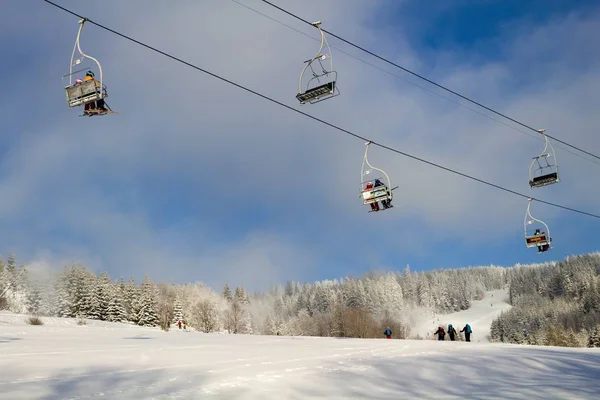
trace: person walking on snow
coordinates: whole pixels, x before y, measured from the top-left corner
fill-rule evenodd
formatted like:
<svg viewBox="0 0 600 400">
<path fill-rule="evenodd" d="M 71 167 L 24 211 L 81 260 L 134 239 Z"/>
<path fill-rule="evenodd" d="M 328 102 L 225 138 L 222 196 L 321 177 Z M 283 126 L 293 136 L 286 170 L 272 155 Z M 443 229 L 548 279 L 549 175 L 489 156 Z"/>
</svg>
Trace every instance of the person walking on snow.
<svg viewBox="0 0 600 400">
<path fill-rule="evenodd" d="M 385 335 L 387 339 L 391 339 L 392 332 L 388 326 L 386 330 L 385 329 L 384 335 Z"/>
<path fill-rule="evenodd" d="M 442 325 L 440 325 L 438 329 L 434 334 L 434 335 L 438 335 L 438 339 L 439 341 L 443 341 L 445 337 L 445 333 L 444 329 Z"/>
<path fill-rule="evenodd" d="M 448 327 L 448 333 L 451 341 L 455 341 L 456 330 L 453 328 L 452 324 L 449 324 Z"/>
<path fill-rule="evenodd" d="M 178 322 L 178 326 L 180 330 L 182 327 L 182 323 L 180 319 Z"/>
<path fill-rule="evenodd" d="M 465 338 L 467 342 L 470 342 L 470 338 L 472 331 L 472 330 L 469 324 L 464 325 L 466 326 L 459 332 L 465 332 Z"/>
</svg>

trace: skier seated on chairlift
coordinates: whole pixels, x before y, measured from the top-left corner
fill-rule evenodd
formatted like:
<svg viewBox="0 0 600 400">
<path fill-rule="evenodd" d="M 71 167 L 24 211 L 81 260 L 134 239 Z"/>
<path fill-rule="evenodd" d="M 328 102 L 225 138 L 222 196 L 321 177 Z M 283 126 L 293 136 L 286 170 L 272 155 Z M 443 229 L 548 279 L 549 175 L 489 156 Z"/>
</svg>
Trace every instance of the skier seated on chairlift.
<svg viewBox="0 0 600 400">
<path fill-rule="evenodd" d="M 548 250 L 549 250 L 549 244 L 545 243 L 547 244 L 545 244 L 541 246 L 537 246 L 538 248 L 538 252 L 544 252 Z M 540 232 L 540 229 L 536 229 L 534 236 L 544 235 L 545 237 L 545 232 Z"/>
<path fill-rule="evenodd" d="M 102 112 L 103 111 L 107 111 L 105 107 L 104 106 L 104 99 L 98 99 L 100 100 L 88 102 L 84 105 L 84 109 L 85 111 L 96 110 L 96 109 Z M 93 80 L 95 84 L 96 88 L 99 88 L 99 83 L 96 79 L 93 72 L 91 71 L 87 71 L 84 81 L 86 81 Z M 100 90 L 102 90 L 101 87 Z"/>
<path fill-rule="evenodd" d="M 391 205 L 391 200 L 387 199 L 385 199 L 381 201 L 382 204 L 384 209 L 386 209 L 390 207 Z M 387 188 L 379 179 L 375 179 L 375 182 L 374 187 L 376 187 L 383 186 Z"/>
<path fill-rule="evenodd" d="M 374 203 L 370 203 L 370 204 L 372 211 L 379 211 L 379 207 L 378 202 L 372 202 Z M 369 182 L 370 183 L 367 183 L 364 190 L 370 190 L 374 188 L 373 183 Z"/>
</svg>

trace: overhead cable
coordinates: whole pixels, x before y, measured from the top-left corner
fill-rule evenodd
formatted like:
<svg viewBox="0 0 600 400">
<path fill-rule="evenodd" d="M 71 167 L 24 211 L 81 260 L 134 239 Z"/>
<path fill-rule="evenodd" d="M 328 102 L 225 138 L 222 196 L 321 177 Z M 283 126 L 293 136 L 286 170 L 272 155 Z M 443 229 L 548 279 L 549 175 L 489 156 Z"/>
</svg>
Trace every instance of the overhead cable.
<svg viewBox="0 0 600 400">
<path fill-rule="evenodd" d="M 539 130 L 484 105 L 483 104 L 433 81 L 394 62 L 367 49 L 333 33 L 325 29 L 321 28 L 322 31 L 335 38 L 374 57 L 406 72 L 435 86 L 463 99 L 482 108 L 534 132 L 539 133 Z M 260 0 L 265 3 L 292 17 L 312 26 L 313 23 L 267 0 Z M 552 139 L 559 143 L 572 148 L 580 152 L 600 160 L 600 156 L 594 154 L 574 145 L 568 143 L 555 137 L 546 134 L 547 137 Z"/>
<path fill-rule="evenodd" d="M 595 214 L 535 198 L 470 175 L 458 171 L 396 149 L 376 142 L 367 138 L 319 118 L 311 115 L 235 82 L 179 58 L 112 29 L 74 12 L 49 0 L 43 0 L 43 1 L 81 19 L 85 18 L 87 22 L 99 27 L 116 35 L 139 45 L 204 73 L 278 105 L 335 129 L 365 142 L 371 142 L 371 144 L 393 152 L 463 177 L 521 197 L 534 200 L 544 204 L 581 214 L 600 219 L 600 215 Z"/>
</svg>

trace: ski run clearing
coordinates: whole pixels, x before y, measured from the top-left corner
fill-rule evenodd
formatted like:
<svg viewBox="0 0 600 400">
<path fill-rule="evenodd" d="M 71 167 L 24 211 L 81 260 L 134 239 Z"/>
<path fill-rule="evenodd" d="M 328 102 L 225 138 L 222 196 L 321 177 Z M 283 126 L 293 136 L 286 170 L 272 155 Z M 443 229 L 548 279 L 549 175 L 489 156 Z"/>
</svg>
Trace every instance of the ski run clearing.
<svg viewBox="0 0 600 400">
<path fill-rule="evenodd" d="M 412 323 L 411 336 L 419 336 L 426 339 L 434 339 L 434 333 L 437 329 L 439 325 L 443 325 L 446 331 L 448 324 L 452 324 L 458 332 L 468 323 L 471 327 L 473 331 L 471 339 L 474 342 L 490 342 L 490 328 L 492 321 L 498 317 L 502 311 L 510 309 L 508 289 L 500 290 L 490 291 L 485 294 L 482 300 L 475 300 L 471 302 L 471 307 L 466 310 L 449 314 L 430 316 L 432 317 L 418 316 Z M 449 340 L 447 336 L 445 340 Z"/>
<path fill-rule="evenodd" d="M 417 327 L 423 337 L 429 332 L 430 339 L 437 325 L 451 323 L 460 330 L 467 321 L 473 328 L 473 342 L 440 342 L 433 340 L 354 339 L 215 334 L 206 334 L 175 329 L 165 333 L 158 329 L 88 320 L 86 325 L 79 326 L 74 319 L 43 318 L 44 326 L 32 326 L 25 323 L 26 316 L 0 312 L 0 399 L 196 399 L 215 398 L 238 399 L 419 399 L 442 398 L 497 399 L 583 399 L 598 398 L 600 391 L 600 350 L 495 344 L 488 342 L 489 325 L 495 316 L 508 307 L 505 291 L 489 292 L 484 299 L 473 303 L 471 310 L 422 320 Z"/>
</svg>

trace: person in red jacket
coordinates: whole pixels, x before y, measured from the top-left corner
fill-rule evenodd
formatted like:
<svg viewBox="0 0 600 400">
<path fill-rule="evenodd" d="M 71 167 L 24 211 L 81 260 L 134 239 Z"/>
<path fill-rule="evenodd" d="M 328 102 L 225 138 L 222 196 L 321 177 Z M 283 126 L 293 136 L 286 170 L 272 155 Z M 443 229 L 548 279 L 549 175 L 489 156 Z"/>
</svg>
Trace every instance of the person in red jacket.
<svg viewBox="0 0 600 400">
<path fill-rule="evenodd" d="M 438 329 L 434 334 L 434 335 L 438 335 L 438 339 L 439 341 L 443 341 L 445 337 L 445 331 L 443 327 L 443 326 L 440 325 Z"/>
<path fill-rule="evenodd" d="M 379 211 L 379 206 L 378 202 L 374 202 L 370 204 L 372 211 Z M 365 190 L 368 190 L 373 189 L 373 183 L 369 182 L 365 187 Z"/>
</svg>

